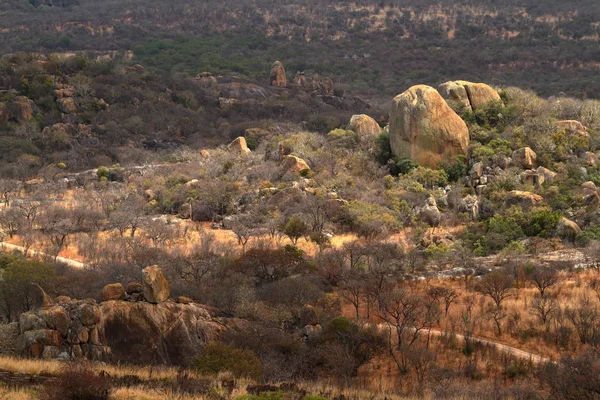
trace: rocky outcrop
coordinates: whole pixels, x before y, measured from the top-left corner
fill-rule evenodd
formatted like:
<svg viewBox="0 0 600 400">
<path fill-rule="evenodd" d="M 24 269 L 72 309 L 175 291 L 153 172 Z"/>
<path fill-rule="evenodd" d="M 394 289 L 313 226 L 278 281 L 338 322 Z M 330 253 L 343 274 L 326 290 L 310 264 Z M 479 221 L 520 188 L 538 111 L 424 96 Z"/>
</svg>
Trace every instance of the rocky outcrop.
<svg viewBox="0 0 600 400">
<path fill-rule="evenodd" d="M 582 231 L 578 224 L 566 218 L 562 217 L 559 221 L 556 227 L 556 235 L 561 238 L 568 240 L 574 240 Z"/>
<path fill-rule="evenodd" d="M 516 150 L 512 153 L 512 164 L 515 166 L 526 169 L 530 169 L 534 168 L 537 159 L 537 155 L 530 147 L 524 147 Z"/>
<path fill-rule="evenodd" d="M 7 102 L 0 102 L 0 127 L 4 125 L 7 122 L 12 121 L 18 123 L 23 123 L 29 120 L 33 117 L 33 102 L 25 96 L 18 96 Z"/>
<path fill-rule="evenodd" d="M 145 268 L 143 271 L 143 294 L 146 301 L 156 304 L 164 301 L 168 299 L 170 295 L 170 290 L 169 285 L 159 266 L 155 265 Z"/>
<path fill-rule="evenodd" d="M 466 155 L 469 143 L 469 133 L 465 122 L 451 109 L 443 98 L 434 88 L 423 85 L 416 85 L 394 98 L 390 118 L 390 142 L 393 154 L 401 158 L 409 158 L 421 165 L 435 168 L 439 163 L 453 161 L 457 155 Z"/>
<path fill-rule="evenodd" d="M 436 199 L 432 196 L 430 196 L 425 205 L 421 209 L 419 213 L 421 220 L 433 227 L 437 226 L 441 222 L 442 214 L 440 210 L 438 209 Z"/>
<path fill-rule="evenodd" d="M 506 200 L 506 205 L 519 205 L 523 207 L 531 207 L 537 205 L 543 201 L 543 197 L 534 193 L 524 191 L 514 190 L 508 193 Z"/>
<path fill-rule="evenodd" d="M 457 102 L 461 104 L 466 108 L 474 111 L 482 107 L 491 102 L 502 101 L 497 91 L 488 85 L 483 83 L 476 83 L 465 81 L 450 81 L 439 86 L 439 91 L 445 99 Z"/>
<path fill-rule="evenodd" d="M 270 73 L 270 85 L 284 88 L 287 87 L 287 79 L 285 70 L 283 65 L 280 61 L 276 61 L 272 66 Z"/>
<path fill-rule="evenodd" d="M 168 297 L 168 284 L 157 266 L 144 269 L 144 284 L 132 283 L 127 285 L 128 294 L 124 300 L 108 300 L 98 304 L 93 299 L 73 300 L 65 296 L 57 297 L 54 302 L 48 301 L 37 311 L 31 311 L 21 314 L 19 322 L 19 337 L 23 351 L 30 357 L 55 358 L 66 360 L 86 358 L 91 360 L 140 364 L 188 364 L 203 346 L 215 340 L 225 328 L 222 322 L 214 319 L 205 307 L 193 303 L 192 299 L 180 297 L 177 302 L 161 300 Z M 120 296 L 106 296 L 103 289 L 102 298 L 122 297 L 125 292 L 120 284 L 106 286 Z M 143 300 L 150 297 L 151 303 Z M 144 295 L 140 297 L 140 289 Z"/>
<path fill-rule="evenodd" d="M 378 137 L 381 132 L 381 128 L 375 120 L 369 116 L 364 114 L 358 115 L 353 115 L 346 129 L 354 132 L 361 137 Z"/>
<path fill-rule="evenodd" d="M 65 114 L 73 114 L 77 112 L 78 108 L 76 104 L 74 99 L 70 97 L 65 97 L 67 98 L 63 98 L 57 99 L 57 105 L 60 111 Z"/>
<path fill-rule="evenodd" d="M 302 159 L 296 156 L 292 155 L 288 155 L 284 157 L 281 167 L 283 173 L 299 173 L 304 170 L 309 170 L 310 168 L 306 162 Z"/>
<path fill-rule="evenodd" d="M 238 154 L 247 154 L 251 152 L 247 145 L 246 139 L 244 137 L 240 136 L 233 141 L 227 146 L 229 150 Z"/>
<path fill-rule="evenodd" d="M 580 122 L 575 120 L 562 120 L 555 122 L 558 129 L 572 135 L 582 136 L 585 137 L 589 136 L 588 128 Z"/>
<path fill-rule="evenodd" d="M 598 163 L 599 159 L 597 155 L 594 153 L 589 151 L 584 153 L 584 159 L 589 166 L 594 166 Z"/>
<path fill-rule="evenodd" d="M 53 307 L 23 314 L 20 319 L 21 338 L 27 355 L 33 357 L 71 359 L 87 358 L 91 360 L 140 364 L 188 364 L 194 356 L 204 345 L 215 340 L 224 329 L 223 325 L 214 320 L 205 308 L 196 304 L 179 304 L 172 302 L 153 304 L 143 302 L 109 301 L 97 304 L 90 300 L 78 301 L 72 300 Z"/>
<path fill-rule="evenodd" d="M 458 207 L 459 212 L 468 213 L 475 222 L 478 218 L 479 214 L 479 202 L 477 198 L 470 195 L 468 195 L 462 199 L 459 204 Z"/>
</svg>

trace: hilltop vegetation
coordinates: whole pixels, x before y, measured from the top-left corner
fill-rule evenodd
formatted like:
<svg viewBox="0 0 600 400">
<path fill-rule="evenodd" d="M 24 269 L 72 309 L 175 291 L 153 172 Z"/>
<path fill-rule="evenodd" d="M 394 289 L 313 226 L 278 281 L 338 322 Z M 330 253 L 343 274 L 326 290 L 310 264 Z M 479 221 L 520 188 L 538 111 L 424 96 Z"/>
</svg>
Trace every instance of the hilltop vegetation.
<svg viewBox="0 0 600 400">
<path fill-rule="evenodd" d="M 457 78 L 523 87 L 547 96 L 561 92 L 578 97 L 597 97 L 598 44 L 598 10 L 593 1 L 562 2 L 558 1 L 532 2 L 468 2 L 420 1 L 399 3 L 378 1 L 332 2 L 319 1 L 305 2 L 261 0 L 257 2 L 221 1 L 198 2 L 186 0 L 165 2 L 144 0 L 78 1 L 41 1 L 11 0 L 0 6 L 3 13 L 0 52 L 35 51 L 71 52 L 80 50 L 97 51 L 133 51 L 133 62 L 140 62 L 158 72 L 183 72 L 192 76 L 205 71 L 216 73 L 235 71 L 253 79 L 265 81 L 268 66 L 274 59 L 285 59 L 292 75 L 299 71 L 316 71 L 330 76 L 356 93 L 393 95 L 410 86 L 426 80 L 436 84 Z"/>
</svg>

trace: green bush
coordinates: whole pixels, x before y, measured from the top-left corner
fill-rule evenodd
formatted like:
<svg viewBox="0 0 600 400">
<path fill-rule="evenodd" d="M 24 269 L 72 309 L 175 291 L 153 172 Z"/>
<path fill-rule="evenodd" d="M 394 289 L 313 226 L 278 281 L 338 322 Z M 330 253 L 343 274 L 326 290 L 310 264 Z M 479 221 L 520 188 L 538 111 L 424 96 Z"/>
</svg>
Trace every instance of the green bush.
<svg viewBox="0 0 600 400">
<path fill-rule="evenodd" d="M 242 377 L 256 379 L 260 379 L 263 374 L 262 364 L 256 354 L 250 350 L 242 350 L 233 348 L 221 343 L 213 343 L 205 346 L 196 358 L 194 362 L 194 367 L 199 373 L 207 375 L 215 375 L 221 372 L 229 372 L 238 378 Z"/>
</svg>

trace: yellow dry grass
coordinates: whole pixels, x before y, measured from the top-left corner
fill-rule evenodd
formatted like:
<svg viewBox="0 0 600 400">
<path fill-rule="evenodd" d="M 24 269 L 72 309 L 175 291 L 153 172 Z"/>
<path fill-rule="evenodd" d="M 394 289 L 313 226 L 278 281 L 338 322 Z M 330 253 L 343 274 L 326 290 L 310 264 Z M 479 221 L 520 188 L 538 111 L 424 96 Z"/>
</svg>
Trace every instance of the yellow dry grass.
<svg viewBox="0 0 600 400">
<path fill-rule="evenodd" d="M 40 398 L 31 390 L 27 389 L 5 388 L 0 385 L 0 399 L 5 400 L 3 399 L 10 400 L 34 400 Z"/>
</svg>

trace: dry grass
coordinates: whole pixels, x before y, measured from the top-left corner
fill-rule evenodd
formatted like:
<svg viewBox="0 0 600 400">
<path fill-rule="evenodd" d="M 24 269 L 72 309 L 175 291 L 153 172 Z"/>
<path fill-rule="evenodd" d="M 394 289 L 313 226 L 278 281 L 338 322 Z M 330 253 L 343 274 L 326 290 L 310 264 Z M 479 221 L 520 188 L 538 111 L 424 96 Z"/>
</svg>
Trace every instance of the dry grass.
<svg viewBox="0 0 600 400">
<path fill-rule="evenodd" d="M 34 391 L 27 389 L 3 388 L 5 387 L 0 386 L 0 400 L 33 400 L 38 398 Z"/>
</svg>

